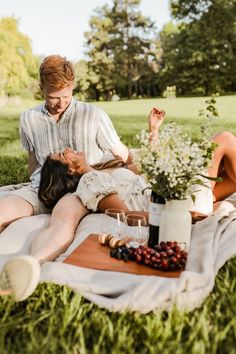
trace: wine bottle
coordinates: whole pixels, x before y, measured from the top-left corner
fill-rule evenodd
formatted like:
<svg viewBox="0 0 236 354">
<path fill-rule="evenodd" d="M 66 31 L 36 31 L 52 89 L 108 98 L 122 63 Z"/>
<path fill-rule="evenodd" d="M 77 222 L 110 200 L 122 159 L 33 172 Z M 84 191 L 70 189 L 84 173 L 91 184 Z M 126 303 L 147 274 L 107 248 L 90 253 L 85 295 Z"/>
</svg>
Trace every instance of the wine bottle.
<svg viewBox="0 0 236 354">
<path fill-rule="evenodd" d="M 149 209 L 149 233 L 148 246 L 152 248 L 159 242 L 159 233 L 160 217 L 162 212 L 164 208 L 165 200 L 162 196 L 158 195 L 156 192 L 152 191 L 150 200 Z"/>
</svg>

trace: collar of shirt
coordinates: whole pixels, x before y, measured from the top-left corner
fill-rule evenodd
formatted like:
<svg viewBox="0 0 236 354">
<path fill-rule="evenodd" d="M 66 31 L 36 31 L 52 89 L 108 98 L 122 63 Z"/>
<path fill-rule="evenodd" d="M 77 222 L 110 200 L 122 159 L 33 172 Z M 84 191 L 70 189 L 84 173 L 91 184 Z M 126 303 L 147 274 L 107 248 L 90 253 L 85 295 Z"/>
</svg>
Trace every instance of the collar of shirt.
<svg viewBox="0 0 236 354">
<path fill-rule="evenodd" d="M 73 108 L 75 104 L 75 100 L 72 96 L 72 99 L 69 105 L 63 114 L 63 117 L 66 117 L 70 112 Z M 43 113 L 47 115 L 48 116 L 52 117 L 51 113 L 50 113 L 46 107 L 46 103 L 45 101 L 42 105 L 42 109 L 41 107 L 42 113 Z"/>
</svg>

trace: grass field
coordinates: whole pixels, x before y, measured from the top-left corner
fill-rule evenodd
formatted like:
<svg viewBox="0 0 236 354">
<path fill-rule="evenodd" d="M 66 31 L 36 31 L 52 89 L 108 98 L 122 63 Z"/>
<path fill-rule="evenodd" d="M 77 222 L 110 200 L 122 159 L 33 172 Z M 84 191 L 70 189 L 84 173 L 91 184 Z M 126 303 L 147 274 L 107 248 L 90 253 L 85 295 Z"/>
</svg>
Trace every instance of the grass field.
<svg viewBox="0 0 236 354">
<path fill-rule="evenodd" d="M 10 298 L 0 298 L 0 354 L 53 354 L 64 353 L 73 354 L 98 353 L 102 354 L 109 353 L 119 354 L 128 353 L 147 353 L 180 354 L 191 353 L 198 354 L 211 353 L 222 353 L 231 354 L 236 353 L 236 257 L 227 262 L 217 276 L 214 289 L 201 307 L 190 313 L 184 313 L 175 309 L 169 313 L 158 311 L 143 316 L 137 313 L 111 313 L 92 304 L 68 288 L 47 284 L 41 284 L 29 299 L 21 303 L 14 303 Z M 141 128 L 146 128 L 146 117 L 152 106 L 157 106 L 166 110 L 168 119 L 183 123 L 186 130 L 197 136 L 200 121 L 197 117 L 199 109 L 205 108 L 204 98 L 181 98 L 172 100 L 156 99 L 98 103 L 112 118 L 118 132 L 124 141 L 130 145 L 134 144 L 133 135 L 139 132 Z M 29 107 L 33 102 L 25 102 L 19 107 L 10 107 L 2 108 L 0 114 L 0 184 L 15 183 L 28 180 L 26 153 L 21 151 L 18 135 L 18 123 L 19 113 L 25 108 Z M 218 97 L 217 104 L 221 115 L 213 124 L 213 131 L 230 130 L 236 134 L 236 96 Z"/>
<path fill-rule="evenodd" d="M 156 106 L 165 110 L 166 112 L 166 121 L 168 122 L 173 121 L 184 125 L 186 131 L 190 133 L 196 138 L 199 133 L 199 127 L 202 121 L 198 116 L 199 110 L 206 108 L 206 98 L 202 97 L 194 98 L 162 99 L 163 98 L 152 99 L 112 102 L 104 102 L 94 103 L 104 109 L 112 118 L 115 126 L 125 143 L 132 144 L 134 135 L 138 133 L 140 129 L 147 128 L 147 117 L 152 107 Z M 236 96 L 223 96 L 217 98 L 217 102 L 216 106 L 219 112 L 219 117 L 212 123 L 212 133 L 223 130 L 228 130 L 236 134 Z"/>
</svg>

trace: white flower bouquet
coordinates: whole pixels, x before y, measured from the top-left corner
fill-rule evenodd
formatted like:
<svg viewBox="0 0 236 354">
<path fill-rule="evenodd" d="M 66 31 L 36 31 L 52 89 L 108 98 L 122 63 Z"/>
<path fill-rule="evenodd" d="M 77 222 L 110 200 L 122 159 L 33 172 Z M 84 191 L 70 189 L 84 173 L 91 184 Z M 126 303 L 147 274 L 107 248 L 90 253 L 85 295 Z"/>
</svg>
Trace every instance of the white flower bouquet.
<svg viewBox="0 0 236 354">
<path fill-rule="evenodd" d="M 143 131 L 138 139 L 141 143 L 141 147 L 138 153 L 135 157 L 135 161 L 141 173 L 143 173 L 154 191 L 168 200 L 174 199 L 178 200 L 187 199 L 190 195 L 194 199 L 193 194 L 196 189 L 196 185 L 205 185 L 204 178 L 210 179 L 207 175 L 207 167 L 211 164 L 212 158 L 212 154 L 216 145 L 205 133 L 200 141 L 194 142 L 183 130 L 181 126 L 172 123 L 164 125 L 159 132 L 158 142 L 150 142 L 148 133 Z"/>
</svg>

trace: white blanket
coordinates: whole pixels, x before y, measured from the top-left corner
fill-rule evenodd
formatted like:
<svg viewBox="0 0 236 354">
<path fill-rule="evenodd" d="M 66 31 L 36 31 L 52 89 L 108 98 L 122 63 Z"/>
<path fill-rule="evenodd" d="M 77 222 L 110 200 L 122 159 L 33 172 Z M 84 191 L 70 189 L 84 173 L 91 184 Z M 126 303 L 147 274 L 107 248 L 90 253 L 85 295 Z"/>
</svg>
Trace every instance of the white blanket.
<svg viewBox="0 0 236 354">
<path fill-rule="evenodd" d="M 104 221 L 105 215 L 94 214 L 86 216 L 77 228 L 75 239 L 68 249 L 54 262 L 48 262 L 43 265 L 41 275 L 41 282 L 51 282 L 59 284 L 66 284 L 85 297 L 99 306 L 104 307 L 112 311 L 121 311 L 126 309 L 143 313 L 147 313 L 156 309 L 171 309 L 174 304 L 180 309 L 191 310 L 201 305 L 204 300 L 213 288 L 216 275 L 219 269 L 228 259 L 236 254 L 236 211 L 230 203 L 223 202 L 223 206 L 219 209 L 217 214 L 209 217 L 193 226 L 191 245 L 186 268 L 179 278 L 166 278 L 155 276 L 141 276 L 124 273 L 88 269 L 61 263 L 90 233 L 101 233 L 101 226 Z M 8 258 L 16 254 L 28 253 L 32 239 L 47 225 L 49 218 L 48 214 L 39 216 L 27 217 L 11 224 L 0 235 L 0 268 Z"/>
</svg>

